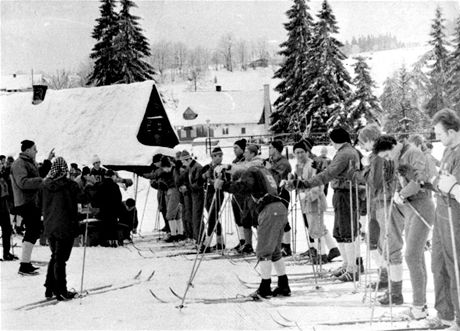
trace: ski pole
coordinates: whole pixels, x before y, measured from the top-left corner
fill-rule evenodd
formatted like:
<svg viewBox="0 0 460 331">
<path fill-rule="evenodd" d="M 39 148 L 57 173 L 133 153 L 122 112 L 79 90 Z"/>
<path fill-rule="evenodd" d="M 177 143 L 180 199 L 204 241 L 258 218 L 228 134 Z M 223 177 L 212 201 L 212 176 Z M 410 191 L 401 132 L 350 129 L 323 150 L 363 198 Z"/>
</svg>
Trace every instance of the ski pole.
<svg viewBox="0 0 460 331">
<path fill-rule="evenodd" d="M 349 189 L 350 215 L 351 235 L 351 243 L 353 247 L 353 252 L 355 252 L 353 255 L 355 258 L 350 262 L 348 263 L 353 263 L 354 265 L 352 273 L 354 289 L 355 293 L 357 291 L 356 278 L 355 272 L 356 264 L 356 258 L 354 233 L 354 223 L 353 202 L 353 193 L 352 182 L 350 179 L 349 184 Z M 350 259 L 348 256 L 349 261 L 350 260 Z"/>
<path fill-rule="evenodd" d="M 82 301 L 81 301 L 83 294 L 84 273 L 85 267 L 86 250 L 87 242 L 88 229 L 89 219 L 89 209 L 87 206 L 86 214 L 85 229 L 85 233 L 83 243 L 84 248 L 83 251 L 82 273 L 81 276 L 80 296 L 80 306 L 82 303 Z"/>
<path fill-rule="evenodd" d="M 358 182 L 356 179 L 355 184 L 355 193 L 356 207 L 357 229 L 357 239 L 358 243 L 357 252 L 355 247 L 356 258 L 358 262 L 357 264 L 358 268 L 358 272 L 360 275 L 361 271 L 362 264 L 361 253 L 361 236 L 362 230 L 361 232 L 360 213 L 360 208 L 359 195 Z M 361 286 L 361 282 L 362 278 L 361 277 L 359 283 Z"/>
<path fill-rule="evenodd" d="M 455 232 L 453 220 L 453 215 L 451 203 L 451 197 L 447 195 L 448 207 L 448 214 L 451 237 L 452 247 L 454 259 L 454 269 L 455 273 L 458 301 L 460 304 L 460 282 L 459 267 L 455 238 Z"/>
<path fill-rule="evenodd" d="M 148 200 L 148 198 L 150 190 L 150 185 L 148 185 L 148 189 L 147 191 L 144 205 L 143 210 L 141 221 L 139 227 L 139 232 L 143 231 L 142 230 L 142 227 L 144 219 L 146 209 Z"/>
<path fill-rule="evenodd" d="M 368 185 L 366 184 L 365 188 L 366 200 L 366 219 L 367 225 L 366 246 L 366 267 L 365 280 L 364 287 L 365 285 L 364 293 L 362 301 L 364 303 L 366 299 L 367 295 L 367 290 L 369 279 L 369 271 L 371 267 L 370 260 L 370 225 L 371 219 L 370 215 L 371 211 L 370 202 L 370 194 Z"/>
</svg>

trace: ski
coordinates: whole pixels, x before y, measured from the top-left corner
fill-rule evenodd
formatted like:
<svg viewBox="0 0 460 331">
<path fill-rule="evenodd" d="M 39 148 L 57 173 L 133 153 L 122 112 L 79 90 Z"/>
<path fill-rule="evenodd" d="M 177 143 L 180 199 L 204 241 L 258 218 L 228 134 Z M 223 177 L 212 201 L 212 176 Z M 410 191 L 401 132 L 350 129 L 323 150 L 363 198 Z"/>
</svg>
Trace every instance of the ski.
<svg viewBox="0 0 460 331">
<path fill-rule="evenodd" d="M 150 288 L 149 291 L 153 297 L 161 303 L 168 303 L 167 301 L 160 299 Z"/>
<path fill-rule="evenodd" d="M 279 321 L 276 319 L 275 319 L 273 315 L 269 313 L 270 316 L 273 321 L 277 324 L 282 327 L 290 328 L 293 327 L 297 327 L 297 323 L 291 321 L 287 321 L 283 320 L 284 321 Z"/>
<path fill-rule="evenodd" d="M 419 331 L 428 330 L 441 330 L 449 328 L 449 326 L 435 327 L 427 327 L 422 326 L 418 327 L 413 327 L 399 328 L 385 329 L 380 331 L 412 331 L 421 330 Z"/>
<path fill-rule="evenodd" d="M 371 324 L 371 321 L 368 319 L 364 320 L 356 320 L 337 322 L 331 322 L 319 323 L 319 325 L 334 326 L 352 325 L 357 324 Z M 382 323 L 401 322 L 408 322 L 407 318 L 395 318 L 391 319 L 386 317 L 385 318 L 381 318 L 373 320 L 372 323 Z"/>
<path fill-rule="evenodd" d="M 179 295 L 170 287 L 169 288 L 169 289 L 174 296 L 181 300 L 183 300 L 183 297 Z"/>
</svg>

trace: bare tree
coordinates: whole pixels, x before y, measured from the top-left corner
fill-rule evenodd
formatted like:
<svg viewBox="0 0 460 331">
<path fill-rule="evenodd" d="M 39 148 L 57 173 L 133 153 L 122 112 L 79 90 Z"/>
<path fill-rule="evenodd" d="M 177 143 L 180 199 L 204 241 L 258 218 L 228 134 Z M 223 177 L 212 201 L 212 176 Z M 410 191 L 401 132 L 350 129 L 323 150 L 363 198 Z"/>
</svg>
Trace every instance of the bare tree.
<svg viewBox="0 0 460 331">
<path fill-rule="evenodd" d="M 187 58 L 188 50 L 187 46 L 182 42 L 177 42 L 172 45 L 173 53 L 173 68 L 178 71 L 179 77 L 183 77 L 184 66 L 185 66 Z"/>
<path fill-rule="evenodd" d="M 231 33 L 225 33 L 221 38 L 219 44 L 219 49 L 224 59 L 224 64 L 226 69 L 231 72 L 233 71 L 233 63 L 235 43 L 235 38 L 233 34 Z"/>
<path fill-rule="evenodd" d="M 88 81 L 88 79 L 93 71 L 94 63 L 94 61 L 89 57 L 84 61 L 79 64 L 76 74 L 79 78 L 78 85 L 80 87 L 88 86 Z M 89 85 L 89 86 L 93 86 L 91 85 Z"/>
<path fill-rule="evenodd" d="M 236 51 L 238 55 L 238 60 L 241 66 L 241 69 L 245 70 L 247 69 L 247 65 L 249 54 L 248 55 L 249 49 L 248 45 L 246 41 L 242 39 L 241 39 L 237 42 L 236 47 Z"/>
<path fill-rule="evenodd" d="M 57 70 L 55 74 L 49 75 L 44 75 L 43 79 L 50 89 L 57 90 L 70 88 L 75 87 L 74 80 L 75 76 L 74 74 L 73 78 L 70 72 L 63 69 L 61 70 Z"/>
<path fill-rule="evenodd" d="M 160 80 L 163 81 L 165 77 L 164 77 L 166 69 L 171 68 L 172 64 L 172 46 L 170 42 L 165 40 L 162 40 L 152 45 L 152 54 L 149 60 L 150 63 L 159 74 L 160 76 Z"/>
<path fill-rule="evenodd" d="M 188 68 L 189 66 L 188 75 L 188 80 L 191 82 L 193 91 L 197 91 L 199 83 L 199 81 L 203 78 L 206 73 L 209 66 L 211 56 L 209 51 L 207 49 L 200 46 L 196 46 L 190 53 L 188 59 Z"/>
</svg>

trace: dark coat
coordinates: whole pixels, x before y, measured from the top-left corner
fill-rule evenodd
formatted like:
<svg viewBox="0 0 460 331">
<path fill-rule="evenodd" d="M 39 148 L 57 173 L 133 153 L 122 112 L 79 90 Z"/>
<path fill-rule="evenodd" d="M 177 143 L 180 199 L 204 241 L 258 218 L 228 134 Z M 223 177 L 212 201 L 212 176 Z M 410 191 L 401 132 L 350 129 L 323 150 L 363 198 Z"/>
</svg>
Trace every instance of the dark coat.
<svg viewBox="0 0 460 331">
<path fill-rule="evenodd" d="M 105 221 L 116 222 L 121 211 L 122 205 L 122 197 L 119 186 L 110 178 L 104 178 L 102 182 L 96 184 L 95 188 L 96 192 L 93 201 L 93 206 L 99 208 L 99 212 L 96 214 L 96 218 Z"/>
<path fill-rule="evenodd" d="M 193 193 L 202 193 L 203 191 L 203 186 L 202 171 L 203 167 L 197 162 L 193 160 L 190 165 L 188 172 L 190 187 Z"/>
<path fill-rule="evenodd" d="M 53 237 L 62 240 L 75 238 L 78 234 L 78 201 L 82 198 L 82 193 L 77 183 L 72 180 L 65 177 L 61 177 L 57 179 L 52 179 L 48 178 L 44 180 L 44 185 L 41 192 L 42 208 L 44 219 L 44 233 L 46 237 Z"/>
</svg>

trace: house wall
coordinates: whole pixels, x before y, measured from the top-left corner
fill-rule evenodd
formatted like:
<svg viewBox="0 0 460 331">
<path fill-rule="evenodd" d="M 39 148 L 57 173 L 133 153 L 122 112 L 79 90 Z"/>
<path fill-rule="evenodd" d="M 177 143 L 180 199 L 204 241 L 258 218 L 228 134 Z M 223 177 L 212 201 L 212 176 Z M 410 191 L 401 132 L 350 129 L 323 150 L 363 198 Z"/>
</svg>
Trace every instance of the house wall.
<svg viewBox="0 0 460 331">
<path fill-rule="evenodd" d="M 267 130 L 263 124 L 261 125 L 253 123 L 247 123 L 243 124 L 222 124 L 216 125 L 210 124 L 210 136 L 215 138 L 226 137 L 234 137 L 246 135 L 260 135 L 269 134 L 268 130 Z M 194 126 L 190 131 L 189 137 L 187 137 L 186 129 L 182 128 L 176 128 L 176 131 L 181 141 L 185 141 L 192 140 L 198 137 L 207 137 L 207 126 Z"/>
</svg>

